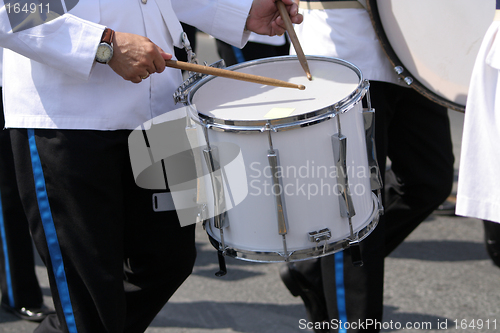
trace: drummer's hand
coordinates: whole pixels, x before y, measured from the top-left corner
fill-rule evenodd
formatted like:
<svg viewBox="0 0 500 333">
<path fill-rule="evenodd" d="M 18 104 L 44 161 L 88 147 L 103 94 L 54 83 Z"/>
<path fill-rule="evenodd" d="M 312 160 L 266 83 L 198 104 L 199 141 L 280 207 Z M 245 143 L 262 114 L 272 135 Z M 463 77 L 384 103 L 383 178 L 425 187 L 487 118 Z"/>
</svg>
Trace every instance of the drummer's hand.
<svg viewBox="0 0 500 333">
<path fill-rule="evenodd" d="M 279 13 L 276 3 L 277 0 L 254 0 L 246 24 L 246 29 L 259 34 L 272 36 L 277 35 L 282 35 L 286 30 L 284 23 Z M 302 23 L 303 18 L 301 14 L 298 13 L 298 5 L 292 0 L 281 0 L 285 4 L 290 16 L 292 23 L 298 24 Z"/>
<path fill-rule="evenodd" d="M 150 74 L 163 72 L 165 68 L 165 60 L 171 59 L 173 55 L 165 53 L 162 49 L 145 37 L 133 34 L 120 32 L 115 32 L 113 42 L 113 56 L 108 64 L 116 73 L 125 79 L 134 83 L 138 83 L 147 78 Z"/>
</svg>

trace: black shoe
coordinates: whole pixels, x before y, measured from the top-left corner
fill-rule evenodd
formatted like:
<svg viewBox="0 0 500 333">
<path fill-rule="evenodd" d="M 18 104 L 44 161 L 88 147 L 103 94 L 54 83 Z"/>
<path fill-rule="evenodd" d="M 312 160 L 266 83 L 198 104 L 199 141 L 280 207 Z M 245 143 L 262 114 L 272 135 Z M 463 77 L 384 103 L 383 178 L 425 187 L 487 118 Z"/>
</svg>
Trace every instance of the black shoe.
<svg viewBox="0 0 500 333">
<path fill-rule="evenodd" d="M 289 263 L 280 267 L 280 277 L 293 296 L 300 296 L 304 303 L 309 321 L 313 323 L 328 321 L 328 316 L 326 302 L 324 295 L 322 291 L 322 286 L 316 286 L 307 279 L 302 273 L 298 271 L 293 263 Z M 315 332 L 323 332 L 320 330 L 315 330 Z"/>
<path fill-rule="evenodd" d="M 445 216 L 455 216 L 456 198 L 452 197 L 448 197 L 446 201 L 441 204 L 433 213 L 434 215 Z"/>
<path fill-rule="evenodd" d="M 50 314 L 56 313 L 55 311 L 48 308 L 47 306 L 43 305 L 39 308 L 29 308 L 23 307 L 19 308 L 13 308 L 7 305 L 2 303 L 1 307 L 13 314 L 19 318 L 23 320 L 35 322 L 40 322 L 46 318 Z"/>
<path fill-rule="evenodd" d="M 496 266 L 500 267 L 500 224 L 492 221 L 483 220 L 485 244 L 488 255 Z"/>
</svg>

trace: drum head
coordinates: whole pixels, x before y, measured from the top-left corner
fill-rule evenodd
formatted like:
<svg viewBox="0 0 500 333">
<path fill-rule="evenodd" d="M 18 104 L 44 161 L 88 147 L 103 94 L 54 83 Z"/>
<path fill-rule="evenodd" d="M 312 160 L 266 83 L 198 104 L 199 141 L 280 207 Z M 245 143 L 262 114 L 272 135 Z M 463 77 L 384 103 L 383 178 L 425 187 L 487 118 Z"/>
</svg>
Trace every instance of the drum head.
<svg viewBox="0 0 500 333">
<path fill-rule="evenodd" d="M 233 124 L 237 123 L 241 126 L 263 124 L 277 120 L 284 122 L 313 117 L 324 113 L 333 112 L 335 107 L 341 107 L 358 92 L 362 76 L 360 71 L 353 65 L 340 59 L 321 57 L 308 57 L 308 64 L 314 80 L 309 81 L 295 56 L 268 58 L 244 63 L 230 67 L 228 69 L 241 72 L 273 78 L 306 86 L 306 90 L 269 86 L 218 77 L 209 77 L 203 80 L 190 91 L 189 103 L 195 108 L 199 115 L 213 123 L 220 124 Z"/>
<path fill-rule="evenodd" d="M 464 112 L 472 70 L 483 36 L 493 20 L 495 9 L 495 0 L 430 0 L 408 1 L 384 0 L 368 0 L 367 5 L 376 33 L 393 66 L 400 67 L 399 76 L 408 82 L 412 81 L 410 86 L 432 100 L 446 107 Z"/>
</svg>

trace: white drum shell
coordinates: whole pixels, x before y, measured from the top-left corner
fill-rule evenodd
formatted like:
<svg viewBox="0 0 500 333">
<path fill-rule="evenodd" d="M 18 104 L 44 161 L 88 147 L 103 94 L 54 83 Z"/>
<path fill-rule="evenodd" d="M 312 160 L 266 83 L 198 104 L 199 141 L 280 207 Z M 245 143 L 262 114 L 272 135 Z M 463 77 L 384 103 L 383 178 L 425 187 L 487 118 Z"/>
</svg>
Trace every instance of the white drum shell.
<svg viewBox="0 0 500 333">
<path fill-rule="evenodd" d="M 311 250 L 311 254 L 300 255 L 298 259 L 323 255 L 313 250 L 321 245 L 309 240 L 309 233 L 327 228 L 333 233 L 327 243 L 335 245 L 322 254 L 327 254 L 348 246 L 351 241 L 360 241 L 356 233 L 364 229 L 362 239 L 369 233 L 370 224 L 376 224 L 374 216 L 378 214 L 378 205 L 375 201 L 370 186 L 370 172 L 368 165 L 364 121 L 360 95 L 355 102 L 349 93 L 359 90 L 362 79 L 359 75 L 341 105 L 348 105 L 348 109 L 336 113 L 332 110 L 320 116 L 321 120 L 308 126 L 294 126 L 290 124 L 280 124 L 280 130 L 270 132 L 274 150 L 278 152 L 282 184 L 274 189 L 283 193 L 287 223 L 286 245 L 289 252 Z M 203 83 L 191 97 L 193 109 L 193 119 L 199 128 L 198 137 L 203 146 L 207 136 L 211 147 L 219 147 L 215 157 L 220 163 L 224 181 L 224 190 L 229 225 L 223 229 L 224 245 L 242 259 L 261 261 L 282 261 L 286 258 L 267 257 L 266 253 L 284 253 L 283 236 L 279 234 L 276 203 L 268 157 L 270 147 L 268 130 L 260 131 L 253 130 L 259 118 L 231 119 L 239 124 L 231 130 L 217 123 L 222 120 L 211 118 L 218 110 L 204 111 L 205 105 L 195 98 L 197 93 L 203 96 L 216 96 L 220 91 L 205 91 Z M 355 213 L 351 220 L 355 238 L 351 238 L 349 219 L 341 216 L 339 201 L 339 189 L 336 176 L 340 171 L 336 167 L 331 138 L 339 133 L 338 118 L 341 125 L 341 134 L 347 138 L 346 166 Z M 227 155 L 223 148 L 226 142 L 240 147 L 247 179 L 241 179 L 241 170 L 231 170 L 225 166 L 233 164 L 234 153 Z M 209 220 L 206 226 L 208 234 L 218 242 L 222 242 L 220 231 L 214 225 L 213 220 Z M 317 97 L 322 107 L 334 105 L 340 101 L 324 95 Z M 278 72 L 294 72 L 286 69 L 297 65 L 296 61 L 281 61 L 273 66 L 282 67 Z M 249 192 L 243 201 L 233 199 L 232 192 L 241 193 L 241 188 L 246 188 Z M 213 195 L 208 193 L 206 202 L 210 217 L 214 215 Z M 337 61 L 326 64 L 342 72 L 349 67 Z M 286 88 L 270 88 L 295 97 L 300 94 Z M 205 175 L 205 190 L 213 190 L 211 178 Z M 314 77 L 315 61 L 309 61 L 311 71 Z M 251 65 L 253 73 L 259 69 L 259 62 Z M 335 90 L 335 77 L 331 77 L 330 88 Z M 246 116 L 238 114 L 239 109 L 234 109 L 235 118 Z M 231 88 L 222 84 L 221 91 Z M 204 173 L 208 175 L 208 169 L 204 163 Z M 245 253 L 256 253 L 247 257 Z M 266 100 L 271 106 L 274 101 Z M 310 113 L 317 111 L 311 108 Z M 312 101 L 311 106 L 318 101 Z"/>
</svg>

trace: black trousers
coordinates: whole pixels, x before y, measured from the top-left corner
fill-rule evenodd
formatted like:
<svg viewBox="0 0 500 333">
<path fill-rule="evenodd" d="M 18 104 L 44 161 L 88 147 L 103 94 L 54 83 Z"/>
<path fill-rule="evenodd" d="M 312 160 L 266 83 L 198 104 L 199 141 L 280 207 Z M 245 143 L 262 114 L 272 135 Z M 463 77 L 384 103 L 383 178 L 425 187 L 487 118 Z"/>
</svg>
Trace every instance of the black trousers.
<svg viewBox="0 0 500 333">
<path fill-rule="evenodd" d="M 40 308 L 43 303 L 43 297 L 35 271 L 34 251 L 28 226 L 28 222 L 21 203 L 18 190 L 9 130 L 4 129 L 3 105 L 1 101 L 2 90 L 0 86 L 0 108 L 1 112 L 0 127 L 0 250 L 0 288 L 2 297 L 1 302 L 6 306 L 19 309 L 23 307 L 30 308 Z"/>
<path fill-rule="evenodd" d="M 311 281 L 319 281 L 324 292 L 330 322 L 356 323 L 356 329 L 351 328 L 346 332 L 379 332 L 383 316 L 384 260 L 407 236 L 447 198 L 452 188 L 454 171 L 453 167 L 454 161 L 449 122 L 446 108 L 436 105 L 412 89 L 387 83 L 373 81 L 370 86 L 371 102 L 376 111 L 376 137 L 377 159 L 381 170 L 386 170 L 386 161 L 388 157 L 391 162 L 390 169 L 384 173 L 384 203 L 385 212 L 376 228 L 360 245 L 364 265 L 360 267 L 354 267 L 349 250 L 341 252 L 318 259 L 296 263 L 297 269 L 307 275 Z M 373 325 L 360 327 L 357 323 L 373 323 Z"/>
<path fill-rule="evenodd" d="M 194 225 L 180 228 L 175 211 L 157 213 L 152 210 L 152 195 L 154 191 L 140 188 L 135 184 L 129 159 L 128 140 L 129 131 L 41 130 L 13 129 L 11 135 L 21 197 L 27 209 L 27 214 L 35 244 L 46 265 L 58 318 L 48 316 L 35 332 L 83 332 L 88 333 L 111 332 L 143 332 L 172 295 L 192 271 L 196 254 L 194 239 Z"/>
</svg>

